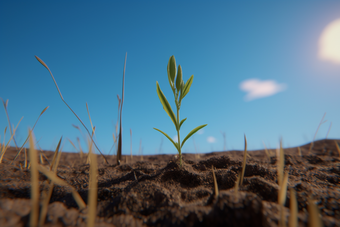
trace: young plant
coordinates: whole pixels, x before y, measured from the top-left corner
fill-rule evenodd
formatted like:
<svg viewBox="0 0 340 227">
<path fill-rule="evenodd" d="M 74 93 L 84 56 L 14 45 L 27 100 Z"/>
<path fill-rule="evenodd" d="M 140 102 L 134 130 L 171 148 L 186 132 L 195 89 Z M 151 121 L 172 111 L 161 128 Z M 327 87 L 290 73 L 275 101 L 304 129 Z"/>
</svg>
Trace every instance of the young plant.
<svg viewBox="0 0 340 227">
<path fill-rule="evenodd" d="M 187 139 L 188 139 L 195 133 L 199 130 L 207 125 L 207 124 L 199 126 L 194 129 L 186 136 L 184 140 L 180 144 L 180 129 L 186 118 L 185 118 L 180 121 L 179 114 L 182 99 L 187 95 L 190 89 L 193 79 L 193 75 L 189 78 L 185 84 L 184 83 L 182 77 L 182 69 L 180 65 L 178 67 L 176 83 L 175 85 L 176 69 L 176 64 L 175 57 L 171 56 L 168 63 L 167 70 L 169 82 L 171 88 L 174 94 L 177 111 L 177 118 L 175 115 L 171 108 L 171 107 L 162 91 L 159 86 L 158 81 L 156 82 L 157 92 L 159 98 L 162 104 L 163 108 L 169 116 L 174 124 L 176 128 L 178 137 L 178 142 L 174 142 L 167 134 L 156 128 L 153 128 L 166 136 L 174 145 L 178 151 L 180 163 L 180 167 L 182 167 L 182 158 L 181 149 Z"/>
</svg>

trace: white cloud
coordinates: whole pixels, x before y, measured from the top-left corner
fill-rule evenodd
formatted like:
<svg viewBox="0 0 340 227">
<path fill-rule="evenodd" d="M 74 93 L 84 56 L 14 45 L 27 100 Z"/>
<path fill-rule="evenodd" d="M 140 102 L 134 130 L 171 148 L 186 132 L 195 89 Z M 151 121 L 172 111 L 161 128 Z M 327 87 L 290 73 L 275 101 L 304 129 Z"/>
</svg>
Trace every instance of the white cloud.
<svg viewBox="0 0 340 227">
<path fill-rule="evenodd" d="M 207 138 L 208 143 L 215 143 L 216 141 L 217 140 L 213 137 L 211 136 Z"/>
<path fill-rule="evenodd" d="M 204 129 L 201 129 L 197 131 L 197 134 L 201 134 L 200 135 L 204 133 Z"/>
<path fill-rule="evenodd" d="M 247 94 L 245 97 L 245 101 L 249 101 L 260 98 L 271 96 L 279 92 L 283 91 L 288 87 L 284 84 L 279 84 L 275 81 L 273 80 L 269 80 L 261 81 L 257 79 L 249 79 L 242 82 L 241 81 L 240 88 L 241 90 L 247 92 Z"/>
<path fill-rule="evenodd" d="M 172 138 L 174 142 L 178 142 L 178 136 L 176 135 L 174 136 L 172 137 L 174 138 Z"/>
</svg>

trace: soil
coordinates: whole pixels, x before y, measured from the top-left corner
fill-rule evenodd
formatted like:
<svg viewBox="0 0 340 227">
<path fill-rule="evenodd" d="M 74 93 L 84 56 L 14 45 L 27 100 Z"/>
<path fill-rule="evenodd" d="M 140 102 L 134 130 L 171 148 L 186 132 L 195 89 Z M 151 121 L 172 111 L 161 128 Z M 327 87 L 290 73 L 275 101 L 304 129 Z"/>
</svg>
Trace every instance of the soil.
<svg viewBox="0 0 340 227">
<path fill-rule="evenodd" d="M 96 226 L 259 226 L 278 226 L 279 218 L 277 171 L 276 149 L 271 149 L 269 158 L 264 150 L 248 151 L 244 180 L 237 193 L 234 188 L 238 174 L 242 169 L 243 151 L 234 151 L 214 152 L 200 155 L 190 154 L 183 154 L 183 166 L 181 169 L 175 155 L 133 156 L 132 161 L 129 156 L 123 156 L 121 164 L 117 166 L 115 156 L 106 156 L 110 165 L 106 164 L 102 157 L 98 154 L 98 194 Z M 310 144 L 301 146 L 301 157 L 297 147 L 284 149 L 285 155 L 285 172 L 289 173 L 287 196 L 284 209 L 288 223 L 290 208 L 290 188 L 295 189 L 298 203 L 298 226 L 308 226 L 308 199 L 311 195 L 320 212 L 324 226 L 340 226 L 340 157 L 334 141 L 340 144 L 340 140 L 333 140 L 326 139 L 314 142 L 313 148 L 309 154 Z M 28 226 L 31 208 L 30 197 L 30 170 L 20 170 L 19 165 L 24 165 L 24 152 L 10 165 L 18 151 L 12 147 L 7 150 L 3 161 L 0 165 L 0 226 Z M 55 185 L 53 191 L 44 226 L 86 226 L 87 216 L 87 208 L 79 210 L 69 187 Z M 75 188 L 87 205 L 89 181 L 89 166 L 86 162 L 86 157 L 81 159 L 79 153 L 63 153 L 58 167 L 57 175 Z M 39 178 L 40 196 L 42 191 L 47 189 L 48 182 L 46 177 L 40 173 Z M 219 192 L 219 196 L 215 195 L 212 167 L 214 165 Z M 54 152 L 48 151 L 42 151 L 51 163 Z M 48 166 L 46 160 L 44 165 Z"/>
</svg>

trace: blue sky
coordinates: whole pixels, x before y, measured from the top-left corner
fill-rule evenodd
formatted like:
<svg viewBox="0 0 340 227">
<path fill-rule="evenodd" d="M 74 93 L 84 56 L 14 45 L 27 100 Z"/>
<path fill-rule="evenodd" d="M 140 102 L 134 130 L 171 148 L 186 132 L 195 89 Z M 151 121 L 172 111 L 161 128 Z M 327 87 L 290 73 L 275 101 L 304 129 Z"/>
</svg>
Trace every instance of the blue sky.
<svg viewBox="0 0 340 227">
<path fill-rule="evenodd" d="M 65 100 L 89 128 L 91 127 L 86 108 L 87 101 L 93 123 L 96 127 L 96 140 L 102 152 L 106 155 L 112 146 L 118 111 L 117 93 L 121 98 L 124 60 L 127 51 L 123 116 L 123 154 L 130 154 L 130 128 L 132 132 L 132 153 L 138 155 L 140 143 L 144 154 L 176 154 L 177 150 L 169 140 L 152 127 L 158 128 L 172 137 L 176 136 L 175 126 L 163 109 L 156 92 L 156 80 L 175 112 L 174 97 L 167 79 L 167 64 L 170 56 L 175 55 L 177 65 L 182 65 L 184 82 L 193 74 L 194 78 L 190 91 L 181 103 L 180 118 L 187 118 L 181 129 L 182 139 L 194 128 L 203 124 L 209 124 L 187 141 L 181 150 L 185 153 L 195 153 L 194 142 L 198 153 L 224 150 L 224 132 L 227 150 L 244 150 L 244 133 L 248 141 L 248 150 L 263 149 L 263 141 L 267 147 L 276 148 L 282 135 L 284 147 L 298 146 L 312 141 L 318 125 L 325 112 L 327 122 L 321 125 L 316 140 L 325 138 L 332 122 L 328 137 L 340 139 L 340 63 L 321 59 L 318 54 L 320 50 L 319 40 L 327 25 L 340 18 L 340 1 L 301 1 L 297 2 L 249 1 L 170 1 L 97 1 L 0 1 L 0 96 L 4 101 L 9 100 L 8 109 L 11 123 L 15 125 L 23 117 L 16 134 L 16 141 L 21 146 L 42 110 L 49 105 L 48 110 L 42 115 L 34 130 L 36 140 L 43 149 L 54 150 L 60 137 L 63 136 L 64 151 L 76 151 L 67 139 L 72 140 L 78 148 L 76 137 L 80 137 L 82 148 L 86 148 L 83 137 L 72 124 L 79 126 L 86 136 L 85 129 L 62 101 L 48 71 L 35 59 L 35 55 L 42 59 L 50 68 Z M 0 135 L 3 143 L 5 128 L 8 124 L 5 112 L 1 104 L 0 113 Z M 7 130 L 6 143 L 10 136 Z"/>
</svg>

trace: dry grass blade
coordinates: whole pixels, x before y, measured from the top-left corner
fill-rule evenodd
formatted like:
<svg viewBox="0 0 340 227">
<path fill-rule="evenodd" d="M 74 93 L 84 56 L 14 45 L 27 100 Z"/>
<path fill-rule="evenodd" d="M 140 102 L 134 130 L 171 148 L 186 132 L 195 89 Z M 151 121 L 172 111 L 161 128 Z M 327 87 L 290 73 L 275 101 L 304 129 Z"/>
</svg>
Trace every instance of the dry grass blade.
<svg viewBox="0 0 340 227">
<path fill-rule="evenodd" d="M 61 178 L 57 177 L 56 173 L 53 171 L 51 171 L 40 165 L 38 165 L 38 170 L 42 173 L 52 181 L 56 184 L 62 186 L 67 186 L 72 188 L 73 190 L 73 187 L 71 186 L 63 180 Z"/>
<path fill-rule="evenodd" d="M 50 186 L 46 194 L 45 195 L 44 201 L 42 202 L 42 206 L 40 214 L 39 225 L 39 226 L 43 226 L 44 222 L 45 223 L 47 211 L 48 209 L 48 205 L 53 191 L 54 185 L 54 184 L 51 180 Z"/>
<path fill-rule="evenodd" d="M 300 147 L 298 147 L 298 154 L 301 158 L 302 155 Z"/>
<path fill-rule="evenodd" d="M 278 156 L 279 160 L 278 161 L 278 165 L 277 169 L 278 175 L 278 182 L 279 188 L 278 199 L 278 203 L 280 206 L 280 215 L 279 226 L 284 227 L 286 226 L 284 210 L 284 205 L 286 200 L 286 196 L 288 179 L 288 173 L 286 172 L 283 177 L 284 167 L 284 151 L 282 145 L 282 137 L 280 140 L 280 148 Z"/>
<path fill-rule="evenodd" d="M 55 173 L 57 173 L 57 170 L 61 156 L 61 154 L 62 148 L 59 149 L 62 138 L 61 136 L 61 138 L 56 149 L 57 154 L 58 153 L 55 161 L 53 165 L 52 171 Z"/>
<path fill-rule="evenodd" d="M 120 108 L 120 116 L 119 114 L 120 120 L 120 125 L 118 141 L 117 158 L 117 165 L 121 164 L 120 163 L 122 152 L 122 110 L 124 99 L 124 88 L 125 74 L 126 64 L 127 54 L 126 52 L 125 58 L 123 74 L 123 78 L 122 93 L 122 98 Z"/>
<path fill-rule="evenodd" d="M 96 126 L 93 127 L 92 136 L 91 134 L 92 137 L 96 135 L 95 134 Z"/>
<path fill-rule="evenodd" d="M 92 130 L 92 138 L 94 134 L 95 138 L 96 140 L 95 131 L 95 127 L 93 126 L 89 111 L 89 110 L 87 102 L 86 101 L 86 106 L 89 118 Z"/>
<path fill-rule="evenodd" d="M 244 135 L 245 143 L 244 157 L 243 157 L 242 172 L 240 182 L 240 186 L 242 186 L 244 176 L 246 164 L 247 150 L 247 144 L 246 135 Z"/>
<path fill-rule="evenodd" d="M 71 144 L 75 149 L 76 151 L 80 153 L 80 158 L 82 161 L 83 157 L 83 153 L 81 149 L 80 142 L 78 141 L 80 148 L 80 150 L 77 149 L 73 142 L 69 139 L 68 139 Z"/>
<path fill-rule="evenodd" d="M 40 165 L 38 165 L 38 170 L 41 172 L 52 181 L 56 184 L 62 186 L 66 186 L 71 188 L 72 190 L 72 194 L 77 204 L 80 209 L 84 209 L 86 206 L 84 202 L 77 191 L 76 190 L 76 189 L 57 176 L 55 172 L 51 171 Z"/>
<path fill-rule="evenodd" d="M 44 164 L 42 153 L 40 153 L 40 163 L 43 164 Z"/>
<path fill-rule="evenodd" d="M 62 100 L 64 100 L 62 95 L 56 82 L 52 74 L 52 73 L 47 65 L 37 56 L 35 56 L 38 61 L 48 70 L 51 75 L 57 89 Z"/>
<path fill-rule="evenodd" d="M 331 121 L 330 126 L 326 135 L 326 140 L 328 137 L 328 135 L 332 126 L 332 122 Z"/>
<path fill-rule="evenodd" d="M 25 149 L 25 160 L 24 167 L 27 168 L 27 152 L 25 147 L 24 151 Z"/>
<path fill-rule="evenodd" d="M 110 149 L 109 154 L 111 151 L 114 147 L 116 145 L 117 148 L 117 142 L 118 128 L 118 124 L 119 120 L 118 120 L 117 119 L 117 122 L 115 126 L 115 129 L 116 137 L 114 133 L 112 133 L 114 143 L 113 144 L 111 148 Z M 120 104 L 119 103 L 118 110 L 118 118 L 119 119 L 119 109 Z M 119 101 L 120 103 L 120 100 Z"/>
<path fill-rule="evenodd" d="M 278 177 L 278 183 L 279 187 L 281 187 L 283 178 L 284 162 L 284 152 L 282 146 L 282 138 L 280 141 L 280 147 L 278 157 L 278 163 L 277 167 Z"/>
<path fill-rule="evenodd" d="M 97 164 L 97 159 L 96 155 L 92 152 L 92 144 L 88 143 L 90 144 L 90 148 L 89 153 L 91 162 L 90 169 L 89 189 L 88 200 L 88 218 L 87 227 L 91 227 L 95 226 L 96 210 L 97 204 L 97 175 L 98 171 Z"/>
<path fill-rule="evenodd" d="M 264 142 L 262 140 L 265 150 L 265 152 L 268 158 L 269 163 L 270 161 L 270 155 Z"/>
<path fill-rule="evenodd" d="M 79 127 L 79 126 L 72 124 L 72 127 L 76 128 L 80 133 L 84 140 L 85 141 L 87 141 L 85 136 L 82 132 L 82 131 Z"/>
<path fill-rule="evenodd" d="M 92 138 L 95 132 L 95 129 L 96 127 L 94 125 L 92 133 Z M 91 159 L 89 157 L 90 153 L 88 153 L 87 158 L 87 160 Z M 89 143 L 88 142 L 88 144 L 89 144 Z M 92 147 L 92 144 L 91 145 Z M 90 148 L 89 147 L 89 149 L 90 149 Z M 91 147 L 91 149 L 92 149 L 92 148 Z"/>
<path fill-rule="evenodd" d="M 12 126 L 11 125 L 10 120 L 7 109 L 8 103 L 8 99 L 7 99 L 5 104 L 4 100 L 0 97 L 3 103 L 7 118 L 8 119 L 9 127 L 11 135 L 13 134 L 12 130 Z M 13 136 L 13 140 L 15 144 L 16 148 L 18 148 L 15 138 Z"/>
<path fill-rule="evenodd" d="M 48 159 L 44 153 L 42 153 L 43 157 L 44 157 L 48 164 L 49 165 L 51 165 Z"/>
<path fill-rule="evenodd" d="M 85 125 L 82 121 L 78 116 L 66 102 L 63 97 L 55 80 L 53 75 L 48 67 L 39 57 L 35 56 L 38 61 L 48 70 L 56 86 L 60 96 L 62 100 L 65 104 L 77 118 L 81 123 L 84 127 L 90 136 L 92 141 L 97 149 L 103 157 L 106 163 L 108 164 L 108 162 L 107 160 L 100 150 L 96 144 L 93 140 L 89 131 Z"/>
<path fill-rule="evenodd" d="M 241 172 L 239 172 L 239 173 L 236 180 L 234 190 L 234 194 L 236 198 L 238 194 L 237 195 L 239 188 L 239 184 L 241 176 Z"/>
<path fill-rule="evenodd" d="M 84 209 L 86 206 L 84 202 L 79 194 L 76 190 L 75 188 L 70 185 L 68 185 L 65 181 L 62 185 L 70 187 L 72 189 L 72 193 L 73 197 L 75 200 L 77 204 L 80 209 Z M 53 174 L 54 172 L 54 176 L 56 176 L 57 170 L 58 165 L 60 160 L 61 154 L 61 152 L 62 148 L 61 148 L 58 153 L 56 160 L 53 166 L 53 172 L 51 170 L 50 172 L 53 179 Z M 64 181 L 60 179 L 61 178 L 57 178 L 59 179 L 62 181 Z M 43 166 L 38 166 L 41 167 Z M 48 177 L 47 174 L 46 176 Z M 50 179 L 53 181 L 51 178 Z M 57 182 L 56 184 L 58 184 Z"/>
<path fill-rule="evenodd" d="M 53 170 L 57 167 L 55 167 L 56 162 L 57 164 L 56 159 L 58 155 L 61 142 L 62 138 L 62 136 L 59 141 L 55 151 L 54 154 L 52 161 L 52 165 L 50 166 L 50 170 L 54 169 Z"/>
<path fill-rule="evenodd" d="M 285 204 L 286 200 L 287 187 L 288 179 L 288 173 L 286 172 L 284 176 L 284 178 L 282 184 L 279 189 L 279 204 L 283 206 Z"/>
<path fill-rule="evenodd" d="M 18 126 L 23 118 L 23 116 L 18 123 L 16 127 L 13 132 L 13 133 L 10 138 L 6 145 L 2 145 L 5 147 L 3 147 L 3 151 L 2 151 L 0 159 L 0 163 L 2 163 L 2 160 L 9 144 L 15 134 L 16 131 Z"/>
<path fill-rule="evenodd" d="M 77 137 L 78 147 L 79 145 L 80 156 L 83 157 L 83 152 L 80 141 L 79 137 Z"/>
<path fill-rule="evenodd" d="M 309 149 L 308 154 L 310 153 L 312 148 L 313 148 L 314 144 L 314 140 L 315 140 L 317 133 L 321 125 L 322 124 L 326 122 L 327 120 L 323 122 L 323 120 L 326 114 L 326 112 L 325 112 L 318 126 L 312 141 Z"/>
<path fill-rule="evenodd" d="M 50 199 L 53 191 L 54 185 L 53 181 L 50 181 L 50 186 L 47 192 L 45 195 L 44 201 L 42 202 L 42 206 L 40 214 L 39 225 L 39 226 L 43 226 L 44 223 L 46 218 L 47 210 Z M 57 174 L 57 170 L 61 154 L 61 151 L 59 152 L 60 143 L 62 138 L 61 138 L 56 149 L 55 154 L 58 153 L 57 158 L 54 158 L 54 161 L 51 166 L 53 166 L 53 172 Z"/>
<path fill-rule="evenodd" d="M 121 102 L 121 100 L 118 94 L 117 93 L 118 105 L 118 110 L 117 121 L 117 125 L 119 121 L 120 108 Z M 118 130 L 116 127 L 116 133 L 117 135 L 117 130 Z"/>
<path fill-rule="evenodd" d="M 110 154 L 112 149 L 113 149 L 116 143 L 116 139 L 114 133 L 112 133 L 113 138 L 114 142 L 110 149 L 108 153 Z"/>
<path fill-rule="evenodd" d="M 337 142 L 338 141 L 334 141 L 338 152 L 339 154 L 339 158 L 340 156 L 340 148 Z"/>
<path fill-rule="evenodd" d="M 17 156 L 18 157 L 22 150 L 24 146 L 27 142 L 29 138 L 29 135 L 28 135 L 25 141 L 19 150 L 17 154 L 11 163 L 12 165 L 12 162 L 16 160 Z M 40 114 L 34 125 L 32 129 L 32 133 L 39 119 L 42 115 L 49 107 L 49 106 L 45 107 L 44 109 Z"/>
<path fill-rule="evenodd" d="M 37 152 L 34 147 L 34 136 L 31 130 L 29 129 L 30 140 L 29 141 L 30 146 L 29 153 L 31 168 L 30 167 L 31 177 L 31 205 L 32 207 L 30 215 L 29 226 L 33 227 L 37 226 L 38 222 L 39 208 L 39 190 L 38 167 Z"/>
<path fill-rule="evenodd" d="M 323 227 L 323 225 L 322 220 L 321 220 L 319 211 L 316 205 L 313 200 L 314 199 L 309 198 L 308 201 L 309 202 L 308 207 L 308 213 L 309 213 L 308 217 L 308 221 L 309 227 Z"/>
<path fill-rule="evenodd" d="M 297 215 L 298 211 L 298 206 L 296 198 L 296 193 L 294 189 L 292 188 L 290 188 L 290 210 L 289 223 L 289 227 L 297 227 L 298 225 L 298 219 Z"/>
<path fill-rule="evenodd" d="M 69 138 L 68 140 L 75 149 L 78 153 L 79 152 L 75 145 L 74 144 Z"/>
<path fill-rule="evenodd" d="M 212 171 L 214 183 L 215 197 L 217 198 L 219 194 L 219 192 L 216 178 L 214 170 L 214 168 L 212 165 Z"/>
<path fill-rule="evenodd" d="M 0 147 L 0 156 L 1 158 L 3 151 L 4 153 L 5 147 L 5 141 L 7 129 L 7 127 L 6 125 L 4 132 L 4 139 L 3 143 Z"/>
</svg>

